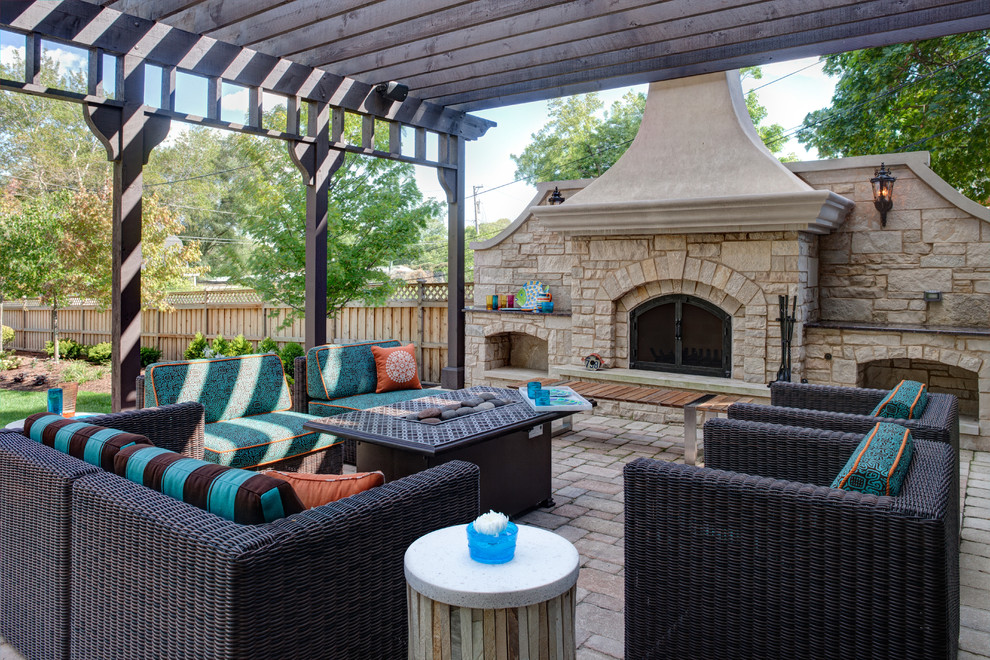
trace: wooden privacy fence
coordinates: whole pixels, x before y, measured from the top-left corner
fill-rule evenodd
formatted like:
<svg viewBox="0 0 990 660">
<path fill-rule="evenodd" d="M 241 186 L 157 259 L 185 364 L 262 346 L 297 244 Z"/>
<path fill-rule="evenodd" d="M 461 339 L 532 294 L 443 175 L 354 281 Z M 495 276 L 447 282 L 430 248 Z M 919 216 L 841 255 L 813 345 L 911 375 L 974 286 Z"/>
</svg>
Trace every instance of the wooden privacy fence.
<svg viewBox="0 0 990 660">
<path fill-rule="evenodd" d="M 216 289 L 173 293 L 168 300 L 176 311 L 163 313 L 157 309 L 143 310 L 141 345 L 159 348 L 165 360 L 182 359 L 184 351 L 197 332 L 201 332 L 211 340 L 218 334 L 230 339 L 240 334 L 255 344 L 269 336 L 281 346 L 291 342 L 304 343 L 304 318 L 298 318 L 283 328 L 279 328 L 291 308 L 267 303 L 252 289 Z M 395 339 L 416 345 L 423 381 L 438 382 L 447 357 L 447 283 L 414 283 L 402 287 L 383 307 L 371 307 L 359 302 L 346 305 L 334 319 L 327 319 L 327 336 L 335 342 L 359 340 Z M 4 348 L 43 353 L 46 340 L 51 340 L 51 308 L 43 305 L 36 298 L 5 302 L 1 323 L 15 330 L 14 344 Z M 60 336 L 85 344 L 110 342 L 111 311 L 98 309 L 92 301 L 74 299 L 58 312 Z M 473 298 L 473 283 L 466 286 L 466 300 Z"/>
</svg>

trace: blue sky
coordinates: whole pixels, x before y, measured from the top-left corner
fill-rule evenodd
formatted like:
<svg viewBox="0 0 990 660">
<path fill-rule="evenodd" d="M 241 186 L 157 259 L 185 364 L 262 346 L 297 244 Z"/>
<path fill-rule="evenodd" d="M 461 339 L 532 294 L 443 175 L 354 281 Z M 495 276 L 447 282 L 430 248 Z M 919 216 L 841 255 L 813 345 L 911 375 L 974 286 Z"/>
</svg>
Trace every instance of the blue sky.
<svg viewBox="0 0 990 660">
<path fill-rule="evenodd" d="M 546 102 L 534 102 L 474 113 L 499 124 L 479 140 L 467 143 L 466 192 L 470 197 L 474 186 L 481 186 L 478 220 L 482 223 L 505 218 L 513 219 L 524 209 L 535 193 L 535 187 L 526 182 L 515 182 L 515 166 L 510 156 L 521 153 L 532 137 L 547 121 Z M 829 106 L 835 83 L 822 73 L 822 65 L 815 59 L 803 59 L 764 65 L 762 80 L 747 79 L 743 84 L 745 91 L 758 86 L 759 101 L 768 109 L 768 122 L 780 124 L 789 132 L 799 126 L 808 112 Z M 176 109 L 181 112 L 202 116 L 206 114 L 206 79 L 178 73 Z M 224 82 L 221 92 L 223 98 L 221 118 L 230 121 L 242 121 L 247 105 L 247 89 Z M 69 68 L 86 67 L 85 51 L 52 44 L 47 52 Z M 417 167 L 417 181 L 425 196 L 444 200 L 444 196 L 433 168 Z M 23 51 L 23 37 L 0 30 L 0 61 L 8 61 L 15 50 Z M 160 69 L 149 67 L 146 77 L 147 103 L 157 106 L 160 100 Z M 598 94 L 607 108 L 630 89 L 645 92 L 646 85 L 605 91 Z M 785 153 L 794 152 L 800 159 L 814 159 L 818 155 L 807 151 L 792 138 L 783 149 Z M 467 222 L 474 223 L 474 200 L 469 197 L 466 207 Z M 113 58 L 105 57 L 106 79 L 113 80 Z M 188 126 L 177 121 L 171 136 L 179 133 L 178 128 Z M 428 148 L 436 149 L 434 139 Z"/>
</svg>

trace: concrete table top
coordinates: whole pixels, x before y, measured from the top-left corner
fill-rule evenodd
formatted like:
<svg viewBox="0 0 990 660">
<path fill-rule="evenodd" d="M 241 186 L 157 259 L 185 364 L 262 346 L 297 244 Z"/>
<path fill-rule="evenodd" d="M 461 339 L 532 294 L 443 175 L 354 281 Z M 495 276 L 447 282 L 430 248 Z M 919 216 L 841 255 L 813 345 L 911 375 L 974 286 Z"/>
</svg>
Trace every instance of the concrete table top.
<svg viewBox="0 0 990 660">
<path fill-rule="evenodd" d="M 579 555 L 572 543 L 557 534 L 530 526 L 518 525 L 517 544 L 514 559 L 504 564 L 490 565 L 477 562 L 470 558 L 465 525 L 457 525 L 432 532 L 415 541 L 407 550 L 405 556 L 405 577 L 411 587 L 430 599 L 452 605 L 477 609 L 497 609 L 523 607 L 546 601 L 567 591 L 576 583 L 579 571 Z"/>
</svg>

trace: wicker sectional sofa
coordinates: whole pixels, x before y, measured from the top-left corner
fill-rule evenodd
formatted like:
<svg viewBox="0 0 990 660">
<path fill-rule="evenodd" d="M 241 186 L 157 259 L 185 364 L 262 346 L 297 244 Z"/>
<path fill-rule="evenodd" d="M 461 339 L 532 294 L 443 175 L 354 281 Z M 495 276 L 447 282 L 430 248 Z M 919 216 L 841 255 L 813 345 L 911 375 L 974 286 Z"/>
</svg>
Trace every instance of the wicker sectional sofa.
<svg viewBox="0 0 990 660">
<path fill-rule="evenodd" d="M 245 469 L 268 468 L 315 473 L 339 473 L 342 467 L 340 440 L 334 436 L 306 431 L 302 425 L 313 417 L 294 410 L 289 387 L 286 382 L 281 361 L 274 353 L 232 357 L 166 362 L 150 365 L 137 380 L 137 400 L 150 407 L 193 400 L 204 405 L 206 417 L 204 459 L 218 464 Z"/>
<path fill-rule="evenodd" d="M 293 401 L 295 411 L 321 417 L 325 417 L 428 396 L 436 392 L 426 389 L 413 389 L 376 393 L 377 375 L 374 357 L 371 350 L 372 345 L 387 348 L 400 346 L 397 340 L 383 340 L 318 346 L 309 350 L 306 356 L 296 358 L 294 365 Z M 353 440 L 345 440 L 343 448 L 343 461 L 351 464 L 355 464 L 356 444 Z"/>
<path fill-rule="evenodd" d="M 105 471 L 16 433 L 0 433 L 0 634 L 29 659 L 78 658 L 89 660 L 108 658 L 394 658 L 406 655 L 404 551 L 415 538 L 439 528 L 472 520 L 479 508 L 479 471 L 475 465 L 454 461 L 353 496 L 262 525 L 239 525 Z M 133 421 L 185 408 L 197 413 L 202 434 L 202 406 L 190 403 L 91 419 L 105 426 L 126 426 L 163 444 L 169 442 Z"/>
</svg>

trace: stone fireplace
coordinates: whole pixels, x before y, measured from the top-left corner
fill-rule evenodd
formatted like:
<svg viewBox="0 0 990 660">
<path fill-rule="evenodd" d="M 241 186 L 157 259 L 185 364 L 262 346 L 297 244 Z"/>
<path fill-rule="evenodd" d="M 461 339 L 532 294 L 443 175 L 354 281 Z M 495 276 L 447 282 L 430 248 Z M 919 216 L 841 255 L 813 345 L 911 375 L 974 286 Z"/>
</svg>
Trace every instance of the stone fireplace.
<svg viewBox="0 0 990 660">
<path fill-rule="evenodd" d="M 529 208 L 497 237 L 471 245 L 475 250 L 475 306 L 467 312 L 467 381 L 472 384 L 496 384 L 548 375 L 765 397 L 782 361 L 778 296 L 797 298 L 796 324 L 791 351 L 793 381 L 881 387 L 898 374 L 927 375 L 931 388 L 961 395 L 971 419 L 963 429 L 965 443 L 975 446 L 990 439 L 990 211 L 962 197 L 927 169 L 927 154 L 902 154 L 782 165 L 762 145 L 749 119 L 736 72 L 652 84 L 640 133 L 623 157 L 598 180 L 544 182 Z M 512 293 L 534 278 L 549 286 L 556 306 L 552 314 L 478 309 L 486 295 Z M 869 179 L 882 160 L 896 167 L 898 197 L 883 229 L 873 207 Z M 600 372 L 586 372 L 582 360 L 595 352 L 609 368 Z M 943 303 L 926 303 L 921 294 L 931 287 L 943 291 Z M 556 185 L 567 201 L 550 207 L 546 200 Z M 546 365 L 534 356 L 546 350 Z"/>
</svg>

